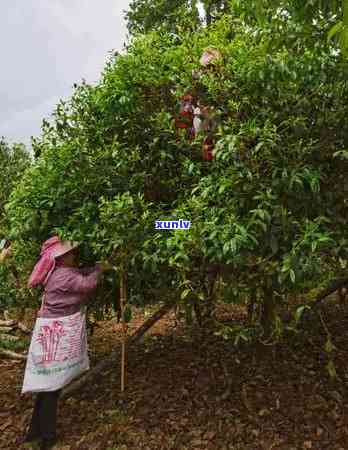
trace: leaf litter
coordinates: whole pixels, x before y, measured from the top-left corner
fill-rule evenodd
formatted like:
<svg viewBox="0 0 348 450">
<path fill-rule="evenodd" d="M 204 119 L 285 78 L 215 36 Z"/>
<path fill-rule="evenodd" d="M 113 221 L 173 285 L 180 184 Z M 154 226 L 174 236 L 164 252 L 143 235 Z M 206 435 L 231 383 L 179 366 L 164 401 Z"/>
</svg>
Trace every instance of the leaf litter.
<svg viewBox="0 0 348 450">
<path fill-rule="evenodd" d="M 287 450 L 309 449 L 322 450 L 343 450 L 348 448 L 348 407 L 346 362 L 348 338 L 348 312 L 341 305 L 329 304 L 325 310 L 326 319 L 335 347 L 335 363 L 338 379 L 333 381 L 328 377 L 320 350 L 325 346 L 325 332 L 313 323 L 304 336 L 278 344 L 272 351 L 256 346 L 239 349 L 215 336 L 198 331 L 194 333 L 182 323 L 175 327 L 174 314 L 164 318 L 152 329 L 147 337 L 132 349 L 127 367 L 127 388 L 123 397 L 120 392 L 120 365 L 118 360 L 96 380 L 59 405 L 58 426 L 59 444 L 54 448 L 62 450 L 88 449 L 105 450 Z M 20 396 L 25 363 L 0 359 L 0 449 L 20 449 L 19 441 L 23 434 L 30 418 L 33 399 L 31 395 Z M 121 340 L 121 328 L 115 321 L 102 323 L 90 339 L 90 356 L 92 365 L 108 354 Z M 144 321 L 144 316 L 139 310 L 132 324 L 133 330 Z M 229 321 L 240 321 L 240 309 L 235 313 L 232 306 L 229 312 Z M 224 306 L 224 320 L 227 313 Z"/>
</svg>

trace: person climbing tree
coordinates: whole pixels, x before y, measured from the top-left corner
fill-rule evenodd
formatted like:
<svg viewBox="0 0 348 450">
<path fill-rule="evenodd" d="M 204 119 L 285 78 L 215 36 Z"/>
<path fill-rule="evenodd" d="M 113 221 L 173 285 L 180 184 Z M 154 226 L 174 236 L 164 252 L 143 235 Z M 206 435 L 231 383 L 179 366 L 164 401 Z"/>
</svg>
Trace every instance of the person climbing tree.
<svg viewBox="0 0 348 450">
<path fill-rule="evenodd" d="M 186 130 L 186 137 L 190 140 L 194 139 L 194 134 L 193 123 L 194 115 L 195 101 L 194 96 L 190 93 L 186 93 L 180 100 L 180 104 L 178 117 L 175 120 L 175 125 L 177 132 L 177 137 L 180 138 L 180 130 Z"/>
<path fill-rule="evenodd" d="M 204 134 L 205 136 L 203 140 L 202 147 L 202 156 L 203 160 L 207 161 L 211 161 L 214 159 L 213 152 L 215 144 L 214 137 L 214 133 L 217 125 L 213 115 L 214 115 L 214 110 L 213 108 L 199 103 L 194 112 L 194 129 L 196 138 L 200 134 Z"/>
<path fill-rule="evenodd" d="M 214 158 L 213 151 L 215 147 L 215 140 L 214 135 L 217 125 L 216 119 L 214 117 L 214 108 L 209 106 L 205 88 L 200 81 L 202 76 L 212 72 L 217 73 L 219 67 L 216 63 L 222 59 L 221 52 L 217 49 L 210 47 L 205 49 L 201 57 L 200 62 L 201 68 L 199 69 L 193 70 L 192 74 L 197 92 L 197 96 L 199 99 L 197 102 L 197 106 L 194 110 L 194 130 L 196 138 L 201 133 L 205 133 L 205 137 L 202 144 L 202 157 L 204 161 L 212 161 Z"/>
</svg>

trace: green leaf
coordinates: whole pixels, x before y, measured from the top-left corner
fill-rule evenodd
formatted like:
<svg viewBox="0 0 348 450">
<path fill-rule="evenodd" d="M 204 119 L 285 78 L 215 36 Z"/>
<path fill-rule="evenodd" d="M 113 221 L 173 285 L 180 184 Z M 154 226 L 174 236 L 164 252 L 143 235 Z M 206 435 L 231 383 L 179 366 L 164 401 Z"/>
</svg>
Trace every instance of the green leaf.
<svg viewBox="0 0 348 450">
<path fill-rule="evenodd" d="M 337 378 L 337 374 L 335 366 L 333 361 L 331 359 L 326 366 L 326 367 L 331 379 L 335 379 Z"/>
<path fill-rule="evenodd" d="M 340 37 L 339 40 L 342 52 L 346 57 L 348 54 L 348 25 L 344 25 L 340 33 Z"/>
<path fill-rule="evenodd" d="M 302 315 L 305 310 L 309 310 L 311 309 L 310 307 L 306 305 L 303 305 L 296 309 L 295 316 L 295 321 L 298 322 L 302 316 Z"/>
<path fill-rule="evenodd" d="M 289 272 L 290 274 L 290 278 L 293 284 L 294 283 L 295 283 L 296 278 L 295 273 L 293 269 L 292 268 Z"/>
<path fill-rule="evenodd" d="M 266 224 L 260 220 L 255 220 L 255 224 L 256 223 L 261 227 L 264 232 L 268 231 L 267 230 L 267 224 Z"/>
<path fill-rule="evenodd" d="M 226 185 L 221 185 L 218 191 L 219 194 L 223 193 L 226 189 Z"/>
<path fill-rule="evenodd" d="M 190 289 L 186 289 L 182 292 L 181 296 L 181 300 L 185 299 L 191 291 Z"/>
<path fill-rule="evenodd" d="M 342 157 L 344 159 L 348 159 L 348 150 L 340 150 L 342 151 L 338 151 L 333 154 L 334 159 L 335 158 L 338 157 Z"/>
<path fill-rule="evenodd" d="M 325 344 L 324 348 L 327 353 L 332 353 L 335 348 L 335 347 L 332 342 L 330 338 L 328 338 Z"/>
<path fill-rule="evenodd" d="M 330 29 L 327 36 L 327 40 L 329 41 L 338 33 L 342 30 L 343 26 L 343 22 L 341 21 L 339 21 Z"/>
<path fill-rule="evenodd" d="M 263 210 L 259 209 L 258 211 L 257 209 L 257 212 L 260 218 L 263 220 L 265 219 L 265 212 Z"/>
<path fill-rule="evenodd" d="M 128 305 L 127 305 L 124 310 L 123 318 L 126 323 L 129 323 L 132 319 L 132 311 L 130 306 Z"/>
<path fill-rule="evenodd" d="M 217 230 L 215 230 L 210 234 L 209 238 L 212 240 L 216 237 L 217 233 Z"/>
<path fill-rule="evenodd" d="M 264 215 L 266 219 L 270 224 L 271 221 L 271 216 L 267 210 L 264 210 Z"/>
<path fill-rule="evenodd" d="M 230 245 L 232 251 L 234 254 L 237 250 L 237 243 L 236 239 L 232 239 Z"/>
<path fill-rule="evenodd" d="M 228 252 L 230 248 L 230 242 L 225 242 L 225 244 L 223 246 L 223 253 L 225 256 Z"/>
</svg>

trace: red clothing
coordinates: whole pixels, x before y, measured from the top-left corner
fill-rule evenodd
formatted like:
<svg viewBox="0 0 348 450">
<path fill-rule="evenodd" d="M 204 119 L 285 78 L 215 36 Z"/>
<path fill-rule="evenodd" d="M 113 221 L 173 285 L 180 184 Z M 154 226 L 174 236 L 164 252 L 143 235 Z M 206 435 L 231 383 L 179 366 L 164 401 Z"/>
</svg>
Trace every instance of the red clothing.
<svg viewBox="0 0 348 450">
<path fill-rule="evenodd" d="M 74 314 L 80 310 L 81 306 L 87 303 L 91 295 L 96 288 L 102 273 L 100 266 L 98 265 L 92 268 L 82 269 L 70 267 L 58 266 L 50 276 L 45 287 L 45 295 L 43 309 L 39 312 L 38 316 L 44 318 L 51 318 L 62 317 Z"/>
<path fill-rule="evenodd" d="M 208 138 L 205 139 L 203 143 L 203 160 L 208 161 L 213 161 L 214 159 L 213 151 L 214 149 L 214 143 L 213 139 L 208 137 Z"/>
</svg>

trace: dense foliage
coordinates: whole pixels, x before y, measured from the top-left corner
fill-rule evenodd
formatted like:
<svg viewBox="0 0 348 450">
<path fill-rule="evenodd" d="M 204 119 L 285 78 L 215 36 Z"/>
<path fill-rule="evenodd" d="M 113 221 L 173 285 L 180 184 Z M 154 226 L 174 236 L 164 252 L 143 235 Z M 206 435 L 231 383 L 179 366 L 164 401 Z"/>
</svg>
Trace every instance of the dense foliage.
<svg viewBox="0 0 348 450">
<path fill-rule="evenodd" d="M 130 4 L 126 16 L 128 24 L 128 30 L 133 35 L 140 33 L 147 33 L 152 31 L 165 30 L 172 33 L 176 33 L 185 30 L 183 29 L 194 31 L 204 24 L 209 24 L 222 13 L 227 13 L 229 10 L 229 0 L 180 0 L 175 2 L 168 0 L 133 0 Z"/>
<path fill-rule="evenodd" d="M 7 218 L 5 212 L 5 205 L 13 189 L 20 183 L 23 173 L 31 161 L 30 157 L 23 144 L 10 145 L 2 138 L 0 141 L 0 165 L 1 169 L 0 178 L 0 241 L 7 238 L 8 224 Z M 21 295 L 17 288 L 16 280 L 17 274 L 16 267 L 12 264 L 0 265 L 0 307 L 8 305 Z"/>
<path fill-rule="evenodd" d="M 70 101 L 58 105 L 53 123 L 45 121 L 42 136 L 33 142 L 37 158 L 11 196 L 8 213 L 18 261 L 34 262 L 41 241 L 56 232 L 65 237 L 83 241 L 86 245 L 84 261 L 112 256 L 114 264 L 129 271 L 130 299 L 132 303 L 156 302 L 172 295 L 191 303 L 201 300 L 209 315 L 219 279 L 220 292 L 226 301 L 243 301 L 249 297 L 263 304 L 262 324 L 267 327 L 277 322 L 274 305 L 287 301 L 290 294 L 304 293 L 342 272 L 347 258 L 347 162 L 348 132 L 346 121 L 348 105 L 347 64 L 335 41 L 328 41 L 317 26 L 318 34 L 296 15 L 274 14 L 270 23 L 254 24 L 247 11 L 236 13 L 240 4 L 231 13 L 219 16 L 214 23 L 195 32 L 175 29 L 176 34 L 161 30 L 134 37 L 126 52 L 109 59 L 99 85 L 91 86 L 84 83 L 77 87 Z M 201 159 L 201 137 L 189 142 L 184 136 L 178 139 L 174 125 L 180 96 L 191 91 L 213 108 L 219 127 L 216 135 L 215 160 L 209 163 Z M 217 47 L 224 57 L 198 78 L 192 77 L 206 47 Z M 193 223 L 189 231 L 155 231 L 155 220 L 188 219 Z M 148 2 L 134 2 L 131 15 Z M 144 22 L 143 31 L 154 28 Z"/>
</svg>

